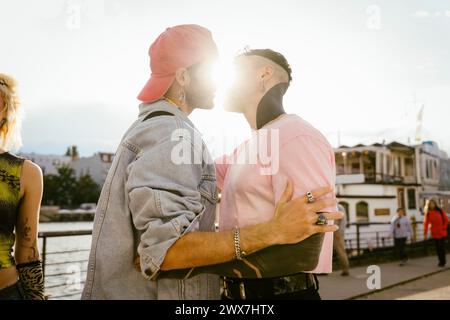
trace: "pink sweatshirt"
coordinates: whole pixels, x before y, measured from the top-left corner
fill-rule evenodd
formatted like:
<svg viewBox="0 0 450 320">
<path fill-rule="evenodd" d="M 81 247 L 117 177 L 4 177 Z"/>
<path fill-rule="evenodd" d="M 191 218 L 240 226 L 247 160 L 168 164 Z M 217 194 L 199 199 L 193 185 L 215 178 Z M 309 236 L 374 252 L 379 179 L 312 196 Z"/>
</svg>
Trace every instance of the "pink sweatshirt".
<svg viewBox="0 0 450 320">
<path fill-rule="evenodd" d="M 242 227 L 268 221 L 272 218 L 276 203 L 280 198 L 286 186 L 288 177 L 292 180 L 294 185 L 294 197 L 303 196 L 309 191 L 317 188 L 335 184 L 335 163 L 334 152 L 327 140 L 321 133 L 297 115 L 284 115 L 253 133 L 252 137 L 236 149 L 231 155 L 221 157 L 216 160 L 216 166 L 217 186 L 223 191 L 220 205 L 219 230 L 230 230 L 237 226 Z M 332 273 L 333 233 L 326 233 L 318 265 L 312 273 Z M 335 212 L 337 208 L 328 208 L 324 211 Z M 330 199 L 335 195 L 329 194 Z"/>
</svg>

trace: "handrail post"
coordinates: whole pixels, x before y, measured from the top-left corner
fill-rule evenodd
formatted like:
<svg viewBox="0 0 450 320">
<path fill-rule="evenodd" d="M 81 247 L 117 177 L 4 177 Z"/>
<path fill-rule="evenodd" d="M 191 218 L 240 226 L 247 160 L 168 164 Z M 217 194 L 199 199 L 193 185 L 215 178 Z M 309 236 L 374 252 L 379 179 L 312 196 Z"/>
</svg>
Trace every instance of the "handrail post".
<svg viewBox="0 0 450 320">
<path fill-rule="evenodd" d="M 376 233 L 376 237 L 377 249 L 379 249 L 379 232 L 377 231 Z"/>
<path fill-rule="evenodd" d="M 357 234 L 357 247 L 358 257 L 359 259 L 361 254 L 360 251 L 360 225 L 358 224 L 356 224 Z"/>
</svg>

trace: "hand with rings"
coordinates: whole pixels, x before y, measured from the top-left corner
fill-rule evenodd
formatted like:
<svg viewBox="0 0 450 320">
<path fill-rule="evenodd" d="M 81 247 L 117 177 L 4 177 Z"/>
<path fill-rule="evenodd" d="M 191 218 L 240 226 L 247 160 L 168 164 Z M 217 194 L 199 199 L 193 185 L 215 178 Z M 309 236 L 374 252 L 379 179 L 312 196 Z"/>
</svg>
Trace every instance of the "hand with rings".
<svg viewBox="0 0 450 320">
<path fill-rule="evenodd" d="M 271 233 L 275 238 L 276 244 L 294 244 L 300 242 L 317 233 L 336 232 L 339 228 L 335 225 L 328 225 L 328 220 L 341 220 L 344 216 L 343 212 L 323 212 L 324 209 L 337 206 L 337 199 L 320 199 L 333 192 L 333 187 L 325 187 L 310 191 L 304 196 L 292 199 L 293 193 L 293 186 L 292 182 L 288 181 L 286 188 L 277 204 L 274 216 L 269 223 L 273 229 Z"/>
<path fill-rule="evenodd" d="M 319 212 L 317 213 L 318 215 L 316 224 L 319 225 L 326 225 L 328 224 L 328 220 L 326 216 L 323 213 Z M 315 198 L 313 193 L 310 191 L 306 194 L 308 201 L 308 203 L 313 203 L 315 202 Z"/>
</svg>

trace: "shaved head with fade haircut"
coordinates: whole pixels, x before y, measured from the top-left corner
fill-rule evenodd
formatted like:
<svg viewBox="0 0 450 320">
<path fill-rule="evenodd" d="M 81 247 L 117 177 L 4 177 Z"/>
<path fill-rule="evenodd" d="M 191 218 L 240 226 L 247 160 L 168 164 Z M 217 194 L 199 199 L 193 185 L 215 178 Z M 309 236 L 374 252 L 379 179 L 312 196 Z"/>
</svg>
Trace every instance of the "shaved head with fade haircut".
<svg viewBox="0 0 450 320">
<path fill-rule="evenodd" d="M 234 58 L 234 63 L 236 74 L 235 80 L 228 93 L 224 106 L 227 111 L 242 113 L 253 112 L 249 109 L 254 109 L 258 104 L 261 99 L 270 89 L 279 84 L 284 83 L 289 86 L 292 80 L 292 70 L 290 65 L 284 55 L 271 49 L 246 49 Z"/>
<path fill-rule="evenodd" d="M 241 56 L 249 56 L 260 57 L 264 59 L 257 59 L 257 64 L 261 65 L 269 63 L 274 69 L 274 76 L 278 78 L 282 82 L 286 82 L 290 84 L 292 80 L 292 70 L 286 58 L 281 53 L 274 51 L 270 49 L 250 49 L 252 50 L 247 50 L 242 53 Z"/>
</svg>

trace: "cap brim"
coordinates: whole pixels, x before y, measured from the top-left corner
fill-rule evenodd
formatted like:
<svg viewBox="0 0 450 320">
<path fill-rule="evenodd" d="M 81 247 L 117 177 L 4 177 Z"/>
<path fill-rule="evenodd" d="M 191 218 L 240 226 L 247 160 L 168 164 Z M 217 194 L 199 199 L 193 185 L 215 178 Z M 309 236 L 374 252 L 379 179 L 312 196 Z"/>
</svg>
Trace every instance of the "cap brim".
<svg viewBox="0 0 450 320">
<path fill-rule="evenodd" d="M 143 102 L 150 103 L 158 100 L 162 98 L 163 96 L 168 90 L 172 84 L 174 77 L 173 75 L 165 76 L 159 76 L 151 75 L 153 76 L 149 79 L 137 98 Z"/>
</svg>

